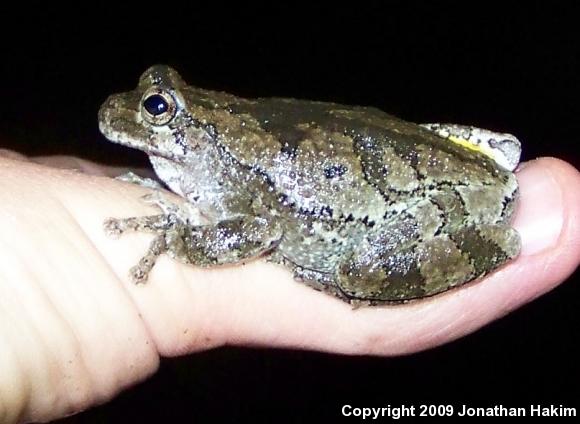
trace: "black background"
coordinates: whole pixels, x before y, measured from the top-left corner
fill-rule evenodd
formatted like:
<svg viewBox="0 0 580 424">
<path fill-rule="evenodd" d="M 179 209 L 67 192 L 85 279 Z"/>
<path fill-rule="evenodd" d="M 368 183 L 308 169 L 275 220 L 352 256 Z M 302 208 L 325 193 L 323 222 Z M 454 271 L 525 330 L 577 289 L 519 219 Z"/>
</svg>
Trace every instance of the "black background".
<svg viewBox="0 0 580 424">
<path fill-rule="evenodd" d="M 411 121 L 465 123 L 515 134 L 524 142 L 523 160 L 544 156 L 557 156 L 578 166 L 579 24 L 572 2 L 553 4 L 532 2 L 466 5 L 460 2 L 389 2 L 357 4 L 354 9 L 341 9 L 335 4 L 245 8 L 221 4 L 213 8 L 165 2 L 124 10 L 112 3 L 92 10 L 4 13 L 1 71 L 0 146 L 29 154 L 70 154 L 106 163 L 146 165 L 145 155 L 104 141 L 97 128 L 96 111 L 108 94 L 133 89 L 140 72 L 153 63 L 166 63 L 176 67 L 191 84 L 245 96 L 288 96 L 375 106 Z M 308 352 L 229 347 L 162 362 L 160 371 L 146 382 L 120 395 L 114 401 L 62 422 L 156 421 L 184 419 L 199 421 L 309 422 L 323 419 L 338 420 L 342 405 L 375 406 L 422 403 L 485 406 L 500 404 L 511 407 L 541 403 L 580 407 L 578 383 L 578 272 L 567 283 L 525 307 L 471 335 L 437 349 L 401 358 L 348 357 Z"/>
</svg>

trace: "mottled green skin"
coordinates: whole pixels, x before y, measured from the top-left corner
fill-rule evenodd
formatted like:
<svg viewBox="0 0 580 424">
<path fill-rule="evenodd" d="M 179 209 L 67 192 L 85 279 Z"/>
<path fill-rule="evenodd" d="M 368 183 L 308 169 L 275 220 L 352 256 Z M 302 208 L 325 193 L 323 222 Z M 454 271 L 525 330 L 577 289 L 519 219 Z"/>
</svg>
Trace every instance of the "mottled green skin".
<svg viewBox="0 0 580 424">
<path fill-rule="evenodd" d="M 487 157 L 442 138 L 417 125 L 400 120 L 377 109 L 291 99 L 272 98 L 249 100 L 187 86 L 172 68 L 157 66 L 145 71 L 136 91 L 110 97 L 100 110 L 100 128 L 110 140 L 148 152 L 159 178 L 201 212 L 202 218 L 190 219 L 191 213 L 180 209 L 179 219 L 167 219 L 171 212 L 158 215 L 154 224 L 123 220 L 112 220 L 118 232 L 128 228 L 158 232 L 162 250 L 180 260 L 202 266 L 237 262 L 260 254 L 291 267 L 295 275 L 314 287 L 330 292 L 347 301 L 372 304 L 403 301 L 437 294 L 486 274 L 519 252 L 519 236 L 509 225 L 517 194 L 516 178 Z M 165 125 L 151 125 L 142 117 L 141 100 L 153 88 L 171 95 L 176 101 L 176 115 Z"/>
</svg>

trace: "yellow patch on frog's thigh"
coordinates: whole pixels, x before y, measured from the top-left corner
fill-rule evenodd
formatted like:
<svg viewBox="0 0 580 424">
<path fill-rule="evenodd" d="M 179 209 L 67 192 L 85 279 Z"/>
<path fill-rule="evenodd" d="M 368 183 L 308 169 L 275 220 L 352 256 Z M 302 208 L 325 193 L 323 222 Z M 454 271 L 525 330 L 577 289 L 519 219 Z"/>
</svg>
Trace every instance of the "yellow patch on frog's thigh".
<svg viewBox="0 0 580 424">
<path fill-rule="evenodd" d="M 493 150 L 482 145 L 477 145 L 470 141 L 456 136 L 451 135 L 446 138 L 450 141 L 456 144 L 460 145 L 469 149 L 483 154 L 491 159 L 495 162 L 497 162 L 497 153 Z"/>
</svg>

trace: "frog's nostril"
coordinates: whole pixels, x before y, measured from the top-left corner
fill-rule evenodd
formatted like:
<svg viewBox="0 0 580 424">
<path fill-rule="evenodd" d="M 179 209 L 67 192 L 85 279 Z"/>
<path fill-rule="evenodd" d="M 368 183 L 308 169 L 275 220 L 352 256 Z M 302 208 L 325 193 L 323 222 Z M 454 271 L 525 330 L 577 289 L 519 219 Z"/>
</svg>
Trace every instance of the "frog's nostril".
<svg viewBox="0 0 580 424">
<path fill-rule="evenodd" d="M 111 95 L 106 99 L 101 108 L 102 112 L 106 109 L 117 109 L 119 106 L 121 102 L 119 96 L 115 95 Z"/>
</svg>

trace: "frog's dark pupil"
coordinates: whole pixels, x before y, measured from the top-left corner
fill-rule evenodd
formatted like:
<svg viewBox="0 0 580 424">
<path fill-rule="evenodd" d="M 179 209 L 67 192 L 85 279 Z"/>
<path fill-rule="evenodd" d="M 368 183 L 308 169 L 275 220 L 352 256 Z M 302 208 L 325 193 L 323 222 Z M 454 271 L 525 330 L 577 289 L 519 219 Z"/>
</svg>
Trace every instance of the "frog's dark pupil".
<svg viewBox="0 0 580 424">
<path fill-rule="evenodd" d="M 167 101 L 161 95 L 155 94 L 146 98 L 143 103 L 143 106 L 147 112 L 154 116 L 160 115 L 166 112 L 169 108 Z"/>
</svg>

